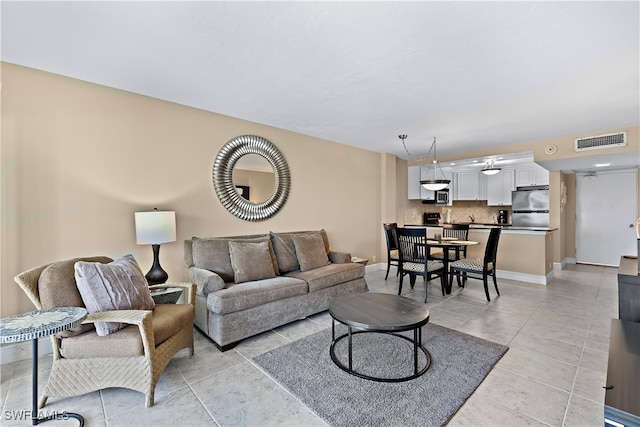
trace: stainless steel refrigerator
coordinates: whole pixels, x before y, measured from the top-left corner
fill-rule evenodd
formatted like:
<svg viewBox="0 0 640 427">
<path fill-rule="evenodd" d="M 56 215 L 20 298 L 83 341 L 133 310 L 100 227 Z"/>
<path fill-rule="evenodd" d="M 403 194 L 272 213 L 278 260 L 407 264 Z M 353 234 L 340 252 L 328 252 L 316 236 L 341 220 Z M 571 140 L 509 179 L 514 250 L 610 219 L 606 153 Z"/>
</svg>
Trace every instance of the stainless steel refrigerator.
<svg viewBox="0 0 640 427">
<path fill-rule="evenodd" d="M 549 227 L 549 193 L 548 186 L 532 186 L 530 187 L 518 187 L 517 190 L 512 192 L 512 225 L 522 227 Z"/>
</svg>

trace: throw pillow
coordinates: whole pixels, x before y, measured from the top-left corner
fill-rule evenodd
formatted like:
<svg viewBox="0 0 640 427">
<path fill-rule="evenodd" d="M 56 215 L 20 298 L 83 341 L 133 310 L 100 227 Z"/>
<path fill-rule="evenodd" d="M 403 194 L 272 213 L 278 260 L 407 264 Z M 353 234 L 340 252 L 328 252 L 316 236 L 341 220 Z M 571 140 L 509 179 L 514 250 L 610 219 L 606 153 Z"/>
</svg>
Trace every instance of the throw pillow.
<svg viewBox="0 0 640 427">
<path fill-rule="evenodd" d="M 49 265 L 42 272 L 38 280 L 38 291 L 43 310 L 56 307 L 84 307 L 84 303 L 78 290 L 74 276 L 74 266 L 76 262 L 82 261 L 108 263 L 114 261 L 111 258 L 98 256 L 99 257 L 77 258 L 56 262 Z M 89 323 L 85 324 L 81 324 L 76 327 L 59 333 L 55 336 L 62 338 L 74 336 L 95 329 L 93 324 Z"/>
<path fill-rule="evenodd" d="M 279 271 L 282 274 L 297 270 L 300 268 L 297 258 L 293 241 L 292 235 L 289 235 L 270 233 L 273 246 L 277 260 Z"/>
<path fill-rule="evenodd" d="M 259 242 L 251 242 L 229 241 L 229 251 L 232 267 L 234 271 L 234 282 L 239 283 L 276 277 L 277 273 L 275 269 L 271 255 L 271 245 L 269 241 Z"/>
<path fill-rule="evenodd" d="M 300 266 L 300 270 L 304 272 L 310 270 L 330 264 L 321 234 L 306 234 L 304 235 L 296 235 L 293 238 L 297 259 Z"/>
<path fill-rule="evenodd" d="M 76 284 L 88 313 L 93 313 L 112 310 L 154 310 L 155 304 L 149 291 L 147 282 L 139 266 L 132 255 L 128 254 L 108 264 L 80 261 L 75 263 L 74 269 Z M 106 336 L 128 325 L 114 322 L 95 322 L 96 333 L 100 336 Z"/>
</svg>

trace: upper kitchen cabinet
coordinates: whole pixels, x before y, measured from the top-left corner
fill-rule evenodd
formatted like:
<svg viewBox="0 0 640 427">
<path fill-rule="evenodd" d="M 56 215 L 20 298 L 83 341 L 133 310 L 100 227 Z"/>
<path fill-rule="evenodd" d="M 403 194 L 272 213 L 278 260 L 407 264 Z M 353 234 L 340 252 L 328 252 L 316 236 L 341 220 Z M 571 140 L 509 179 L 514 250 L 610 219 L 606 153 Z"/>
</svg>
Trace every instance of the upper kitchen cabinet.
<svg viewBox="0 0 640 427">
<path fill-rule="evenodd" d="M 457 191 L 455 200 L 486 200 L 487 195 L 486 192 L 486 178 L 484 174 L 476 171 L 458 171 L 456 174 L 456 183 Z"/>
<path fill-rule="evenodd" d="M 486 177 L 487 183 L 487 206 L 511 206 L 512 193 L 515 189 L 514 181 L 515 179 L 515 171 L 512 169 L 502 169 L 502 171 L 494 175 L 490 175 Z"/>
<path fill-rule="evenodd" d="M 420 183 L 421 175 L 421 166 L 408 166 L 408 200 L 421 200 L 421 191 L 422 187 Z"/>
<path fill-rule="evenodd" d="M 549 171 L 535 163 L 534 163 L 530 165 L 518 167 L 515 171 L 515 187 L 542 185 L 549 185 Z"/>
</svg>

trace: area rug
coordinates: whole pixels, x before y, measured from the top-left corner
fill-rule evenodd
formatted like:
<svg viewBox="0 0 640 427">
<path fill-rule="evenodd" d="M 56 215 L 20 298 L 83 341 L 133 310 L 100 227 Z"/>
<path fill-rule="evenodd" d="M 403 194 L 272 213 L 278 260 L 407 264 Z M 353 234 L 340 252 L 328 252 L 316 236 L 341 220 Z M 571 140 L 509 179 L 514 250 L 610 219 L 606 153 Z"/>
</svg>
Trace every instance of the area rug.
<svg viewBox="0 0 640 427">
<path fill-rule="evenodd" d="M 431 355 L 431 365 L 425 374 L 418 378 L 401 383 L 375 382 L 351 375 L 337 367 L 330 358 L 331 329 L 324 330 L 253 358 L 254 362 L 331 426 L 438 426 L 446 424 L 469 397 L 508 349 L 508 347 L 433 324 L 428 324 L 423 329 L 422 343 Z M 353 335 L 353 367 L 357 372 L 384 378 L 410 376 L 413 372 L 413 345 L 406 340 L 381 333 L 362 333 Z M 347 365 L 347 340 L 343 339 L 336 346 L 336 356 Z M 346 328 L 340 325 L 336 328 L 337 334 L 345 334 Z M 424 366 L 425 356 L 420 353 L 419 366 Z"/>
</svg>

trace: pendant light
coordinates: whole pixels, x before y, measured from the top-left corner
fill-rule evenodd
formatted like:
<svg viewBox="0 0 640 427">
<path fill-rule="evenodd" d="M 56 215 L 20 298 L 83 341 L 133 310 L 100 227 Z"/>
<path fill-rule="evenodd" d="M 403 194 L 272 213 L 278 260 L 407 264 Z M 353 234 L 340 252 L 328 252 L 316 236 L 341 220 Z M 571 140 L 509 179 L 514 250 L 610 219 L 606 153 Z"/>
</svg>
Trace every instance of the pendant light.
<svg viewBox="0 0 640 427">
<path fill-rule="evenodd" d="M 490 161 L 487 165 L 482 171 L 483 174 L 488 175 L 493 175 L 498 174 L 501 170 L 501 168 L 496 168 L 494 165 L 494 161 Z"/>
<path fill-rule="evenodd" d="M 434 140 L 427 156 L 433 151 L 432 167 L 427 166 L 427 171 L 425 175 L 427 179 L 420 181 L 424 188 L 428 190 L 435 191 L 446 189 L 451 181 L 447 179 L 445 175 L 440 166 L 436 157 L 436 137 L 434 137 Z M 438 176 L 438 170 L 441 176 L 441 180 Z"/>
</svg>

